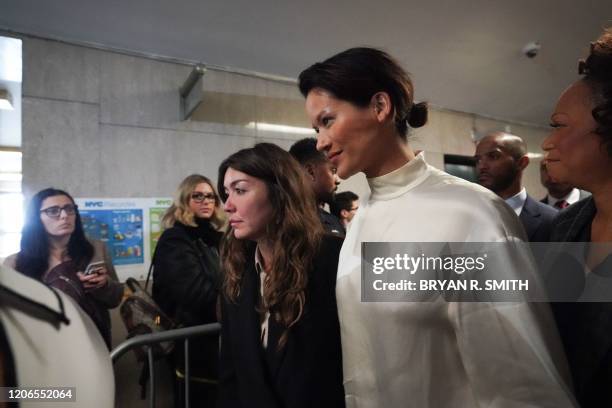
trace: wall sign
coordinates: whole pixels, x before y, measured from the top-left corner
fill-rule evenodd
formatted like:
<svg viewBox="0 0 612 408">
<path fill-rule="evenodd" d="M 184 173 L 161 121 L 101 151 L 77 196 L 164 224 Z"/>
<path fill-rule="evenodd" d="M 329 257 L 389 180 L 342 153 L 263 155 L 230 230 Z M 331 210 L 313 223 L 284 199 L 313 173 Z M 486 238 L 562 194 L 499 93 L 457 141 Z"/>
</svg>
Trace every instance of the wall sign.
<svg viewBox="0 0 612 408">
<path fill-rule="evenodd" d="M 145 279 L 155 247 L 162 232 L 161 219 L 165 211 L 172 203 L 172 198 L 77 198 L 75 200 L 78 206 L 86 235 L 90 238 L 104 242 L 121 281 L 125 281 L 129 276 L 141 280 Z"/>
</svg>

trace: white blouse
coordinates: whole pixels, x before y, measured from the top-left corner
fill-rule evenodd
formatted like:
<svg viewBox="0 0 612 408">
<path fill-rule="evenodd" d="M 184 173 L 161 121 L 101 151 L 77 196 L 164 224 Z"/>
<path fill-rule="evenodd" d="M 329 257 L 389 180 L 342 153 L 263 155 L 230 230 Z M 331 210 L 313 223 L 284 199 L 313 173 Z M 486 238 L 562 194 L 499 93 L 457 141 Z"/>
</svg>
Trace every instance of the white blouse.
<svg viewBox="0 0 612 408">
<path fill-rule="evenodd" d="M 341 251 L 336 292 L 341 327 L 344 379 L 347 407 L 393 408 L 397 407 L 436 408 L 513 407 L 574 407 L 565 378 L 569 378 L 563 353 L 548 309 L 543 304 L 511 303 L 451 303 L 441 298 L 436 301 L 419 303 L 401 302 L 361 302 L 361 242 L 495 242 L 515 239 L 526 240 L 524 231 L 513 210 L 494 194 L 482 187 L 447 174 L 428 165 L 421 154 L 404 166 L 386 175 L 368 180 L 371 191 L 370 197 L 364 197 L 350 227 Z"/>
</svg>

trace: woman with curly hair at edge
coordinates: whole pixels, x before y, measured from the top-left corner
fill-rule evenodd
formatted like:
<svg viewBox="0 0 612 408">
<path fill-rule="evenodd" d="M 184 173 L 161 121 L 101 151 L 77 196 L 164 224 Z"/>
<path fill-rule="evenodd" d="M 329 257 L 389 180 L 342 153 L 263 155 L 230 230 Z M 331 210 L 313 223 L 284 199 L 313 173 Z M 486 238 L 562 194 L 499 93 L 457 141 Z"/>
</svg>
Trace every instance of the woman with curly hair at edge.
<svg viewBox="0 0 612 408">
<path fill-rule="evenodd" d="M 560 212 L 555 219 L 550 241 L 565 242 L 591 242 L 584 261 L 590 272 L 579 271 L 587 283 L 591 279 L 608 278 L 612 268 L 612 258 L 609 245 L 612 241 L 612 29 L 607 29 L 591 46 L 589 57 L 579 63 L 579 73 L 583 76 L 562 92 L 551 118 L 551 132 L 542 144 L 545 154 L 544 159 L 548 173 L 555 181 L 567 183 L 591 192 L 592 196 L 586 198 Z M 582 407 L 612 407 L 612 322 L 612 303 L 596 303 L 588 302 L 572 303 L 554 303 L 554 312 L 569 362 L 577 398 Z M 552 278 L 559 280 L 564 278 L 553 274 Z"/>
</svg>

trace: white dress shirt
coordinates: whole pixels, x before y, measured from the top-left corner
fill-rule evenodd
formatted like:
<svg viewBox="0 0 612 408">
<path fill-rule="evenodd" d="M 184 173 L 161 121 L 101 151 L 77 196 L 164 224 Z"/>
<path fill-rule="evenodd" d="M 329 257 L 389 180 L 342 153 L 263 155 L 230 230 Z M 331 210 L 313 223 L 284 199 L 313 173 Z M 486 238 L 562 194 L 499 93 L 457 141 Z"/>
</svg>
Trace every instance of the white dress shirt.
<svg viewBox="0 0 612 408">
<path fill-rule="evenodd" d="M 557 202 L 565 200 L 568 204 L 568 205 L 572 205 L 580 200 L 580 192 L 577 188 L 573 188 L 569 194 L 564 197 L 560 198 L 558 198 L 552 197 L 549 193 L 547 196 L 547 204 L 552 206 L 556 206 L 555 205 Z"/>
<path fill-rule="evenodd" d="M 520 216 L 521 213 L 525 203 L 527 196 L 527 194 L 525 188 L 522 188 L 520 192 L 513 196 L 505 200 L 508 205 L 514 210 L 517 216 Z"/>
<path fill-rule="evenodd" d="M 264 289 L 264 283 L 267 279 L 267 275 L 264 268 L 262 257 L 260 253 L 258 246 L 255 252 L 255 267 L 258 278 L 260 282 L 260 299 L 263 299 Z M 261 316 L 260 329 L 260 339 L 262 343 L 263 348 L 267 348 L 269 330 L 268 329 L 270 314 L 267 310 L 263 316 Z"/>
</svg>

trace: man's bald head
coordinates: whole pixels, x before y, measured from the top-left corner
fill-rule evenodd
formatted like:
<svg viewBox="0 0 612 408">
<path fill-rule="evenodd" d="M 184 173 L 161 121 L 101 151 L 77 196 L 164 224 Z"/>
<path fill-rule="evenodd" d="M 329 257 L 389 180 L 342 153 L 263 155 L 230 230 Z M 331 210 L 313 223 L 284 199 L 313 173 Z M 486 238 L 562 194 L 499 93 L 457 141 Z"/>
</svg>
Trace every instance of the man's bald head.
<svg viewBox="0 0 612 408">
<path fill-rule="evenodd" d="M 498 145 L 502 149 L 509 154 L 516 160 L 518 160 L 522 157 L 527 155 L 527 148 L 526 144 L 523 139 L 518 136 L 503 132 L 494 132 L 487 135 L 480 140 L 479 144 L 485 141 L 492 141 Z"/>
<path fill-rule="evenodd" d="M 522 172 L 529 162 L 527 155 L 527 148 L 525 142 L 518 136 L 502 132 L 494 132 L 482 138 L 476 146 L 476 167 L 478 174 L 478 180 L 480 184 L 493 191 L 504 199 L 512 196 L 518 193 L 521 188 L 521 184 Z"/>
</svg>

